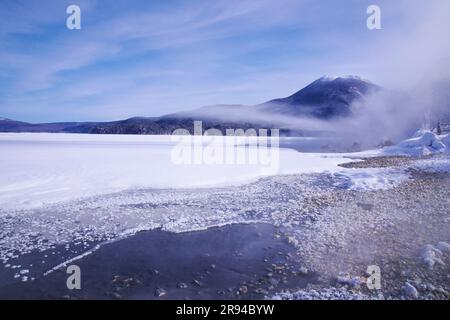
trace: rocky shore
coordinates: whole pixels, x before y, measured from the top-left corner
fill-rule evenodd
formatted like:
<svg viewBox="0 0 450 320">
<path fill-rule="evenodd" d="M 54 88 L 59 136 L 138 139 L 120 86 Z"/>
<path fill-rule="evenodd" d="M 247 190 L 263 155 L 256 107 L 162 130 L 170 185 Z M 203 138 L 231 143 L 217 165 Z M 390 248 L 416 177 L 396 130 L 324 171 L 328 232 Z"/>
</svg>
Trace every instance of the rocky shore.
<svg viewBox="0 0 450 320">
<path fill-rule="evenodd" d="M 0 295 L 5 298 L 26 294 L 30 297 L 72 298 L 141 299 L 272 299 L 448 299 L 450 287 L 450 258 L 448 248 L 450 241 L 450 172 L 429 170 L 420 160 L 402 157 L 378 157 L 347 164 L 345 168 L 389 168 L 395 166 L 407 172 L 409 178 L 386 189 L 358 190 L 348 188 L 340 176 L 326 173 L 320 174 L 280 176 L 265 178 L 246 186 L 199 190 L 137 190 L 54 205 L 39 210 L 0 214 L 0 257 L 3 262 L 0 272 Z M 72 261 L 88 271 L 85 280 L 96 290 L 74 293 L 65 288 L 64 261 Z M 366 284 L 367 266 L 377 265 L 381 272 L 381 289 L 369 290 Z M 200 245 L 183 246 L 186 238 L 196 239 Z M 173 270 L 165 279 L 164 272 L 170 270 L 169 266 L 180 266 L 179 271 Z M 139 259 L 140 255 L 149 258 L 144 264 Z M 92 249 L 92 254 L 81 256 Z"/>
</svg>

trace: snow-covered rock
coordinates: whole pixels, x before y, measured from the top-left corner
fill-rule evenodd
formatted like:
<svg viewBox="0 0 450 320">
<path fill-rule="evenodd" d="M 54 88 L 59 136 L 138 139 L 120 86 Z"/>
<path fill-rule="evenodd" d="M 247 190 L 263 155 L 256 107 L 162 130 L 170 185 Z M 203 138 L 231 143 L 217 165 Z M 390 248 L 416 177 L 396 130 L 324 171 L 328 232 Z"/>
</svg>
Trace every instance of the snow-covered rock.
<svg viewBox="0 0 450 320">
<path fill-rule="evenodd" d="M 439 264 L 444 265 L 444 263 L 441 258 L 442 254 L 442 251 L 432 245 L 426 245 L 423 251 L 421 256 L 422 260 L 427 266 L 429 269 L 433 269 L 436 263 Z"/>
<path fill-rule="evenodd" d="M 340 284 L 347 285 L 351 288 L 360 288 L 361 285 L 365 283 L 364 279 L 361 277 L 357 277 L 359 276 L 352 277 L 349 275 L 339 275 L 336 280 Z"/>
<path fill-rule="evenodd" d="M 419 294 L 417 290 L 414 286 L 407 282 L 406 282 L 404 286 L 402 287 L 402 291 L 404 295 L 410 298 L 412 298 L 417 299 L 419 296 Z"/>
<path fill-rule="evenodd" d="M 450 244 L 449 244 L 445 242 L 439 242 L 436 247 L 436 248 L 442 252 L 449 253 L 450 253 Z"/>
<path fill-rule="evenodd" d="M 438 136 L 430 131 L 421 131 L 416 132 L 412 138 L 402 141 L 395 146 L 387 147 L 383 149 L 384 153 L 388 155 L 397 155 L 420 156 L 424 156 L 433 154 L 438 153 L 443 153 L 447 151 L 449 143 L 448 136 Z"/>
<path fill-rule="evenodd" d="M 398 147 L 403 148 L 410 148 L 412 149 L 417 148 L 421 148 L 425 147 L 433 150 L 429 150 L 431 151 L 439 151 L 445 148 L 445 144 L 441 141 L 437 135 L 431 132 L 425 132 L 425 133 L 403 141 L 398 144 Z"/>
<path fill-rule="evenodd" d="M 450 150 L 450 134 L 445 135 L 439 136 L 440 140 L 445 144 L 447 148 L 447 152 L 449 152 Z"/>
</svg>

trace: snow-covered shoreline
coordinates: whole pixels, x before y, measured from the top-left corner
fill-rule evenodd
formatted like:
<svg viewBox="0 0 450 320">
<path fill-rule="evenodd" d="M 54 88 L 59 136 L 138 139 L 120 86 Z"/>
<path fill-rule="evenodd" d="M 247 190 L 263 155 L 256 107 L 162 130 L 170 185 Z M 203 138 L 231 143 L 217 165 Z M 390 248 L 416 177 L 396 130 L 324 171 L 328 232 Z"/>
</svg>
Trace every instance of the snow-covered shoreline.
<svg viewBox="0 0 450 320">
<path fill-rule="evenodd" d="M 269 165 L 260 163 L 228 164 L 175 164 L 171 158 L 171 153 L 176 145 L 171 136 L 145 136 L 107 135 L 7 133 L 0 135 L 0 149 L 3 153 L 0 162 L 0 208 L 7 209 L 35 208 L 48 204 L 139 188 L 191 188 L 218 187 L 247 184 L 265 176 L 272 175 L 330 172 L 339 171 L 338 164 L 352 161 L 337 154 L 326 154 L 300 153 L 291 149 L 281 148 L 277 151 L 276 168 L 267 174 L 264 170 Z M 228 137 L 215 137 L 213 143 L 226 145 Z M 207 138 L 199 137 L 201 145 L 211 143 Z M 236 150 L 253 147 L 237 145 Z"/>
<path fill-rule="evenodd" d="M 345 179 L 354 189 L 363 190 L 390 188 L 408 179 L 408 174 L 400 169 L 356 169 L 348 170 L 337 165 L 372 156 L 404 154 L 411 155 L 443 152 L 444 144 L 430 133 L 408 140 L 396 146 L 382 149 L 351 153 L 302 153 L 289 148 L 279 148 L 275 157 L 276 163 L 212 164 L 177 164 L 170 158 L 176 145 L 171 136 L 55 134 L 37 133 L 0 133 L 0 149 L 2 153 L 0 160 L 0 207 L 4 210 L 29 209 L 51 204 L 134 189 L 151 188 L 159 189 L 176 188 L 205 188 L 244 185 L 265 177 L 275 175 L 324 173 L 336 174 Z M 219 145 L 218 150 L 222 152 L 231 137 L 198 137 L 201 145 Z M 255 148 L 251 145 L 237 145 L 236 149 L 246 152 Z M 448 136 L 441 141 L 448 142 Z"/>
<path fill-rule="evenodd" d="M 426 191 L 439 213 L 445 205 L 446 198 L 430 190 L 421 190 L 429 182 L 414 181 L 414 171 L 426 176 L 441 175 L 448 178 L 450 159 L 446 153 L 435 151 L 436 155 L 413 160 L 400 161 L 398 166 L 364 166 L 360 159 L 372 155 L 383 155 L 386 149 L 350 154 L 304 154 L 291 150 L 286 150 L 292 160 L 288 173 L 266 177 L 257 176 L 256 181 L 227 187 L 197 188 L 167 188 L 163 189 L 130 187 L 114 192 L 102 187 L 104 176 L 86 175 L 102 192 L 82 197 L 71 189 L 68 199 L 26 208 L 17 205 L 0 207 L 0 221 L 3 227 L 0 233 L 0 258 L 6 268 L 23 281 L 37 275 L 34 267 L 17 264 L 17 259 L 32 252 L 48 252 L 66 245 L 67 252 L 58 252 L 65 257 L 60 263 L 89 252 L 99 244 L 130 236 L 141 230 L 159 229 L 179 233 L 241 223 L 269 223 L 283 228 L 294 242 L 301 241 L 307 250 L 303 254 L 317 253 L 312 258 L 325 258 L 318 248 L 314 248 L 314 241 L 321 240 L 336 242 L 335 236 L 349 234 L 340 229 L 349 227 L 351 232 L 366 233 L 355 221 L 364 217 L 364 225 L 375 219 L 393 220 L 387 224 L 388 229 L 397 222 L 397 211 L 403 211 L 410 198 Z M 10 167 L 1 172 L 2 176 L 20 177 L 19 173 L 25 176 L 31 171 L 12 170 L 18 165 L 24 168 L 35 160 L 31 155 L 35 152 L 42 167 L 50 171 L 57 169 L 64 171 L 67 167 L 57 167 L 54 162 L 46 164 L 45 160 L 66 160 L 73 164 L 72 178 L 81 173 L 77 168 L 81 163 L 74 152 L 79 150 L 81 142 L 70 135 L 72 142 L 68 144 L 64 137 L 52 136 L 32 142 L 20 135 L 21 142 L 0 143 L 1 147 L 6 147 L 11 154 L 5 156 Z M 105 136 L 91 144 L 81 143 L 81 147 L 90 152 L 104 156 L 112 147 L 114 156 L 130 151 L 130 143 L 112 142 Z M 131 152 L 131 156 L 144 155 L 149 144 L 154 150 L 168 143 L 159 137 L 150 145 L 146 137 L 139 137 L 136 150 Z M 24 189 L 20 184 L 14 191 L 19 199 L 31 199 L 33 188 L 40 191 L 43 186 L 38 184 Z M 381 195 L 377 203 L 385 214 L 373 216 L 371 201 Z M 84 164 L 101 171 L 105 163 L 96 163 L 97 158 Z M 21 153 L 25 155 L 31 151 L 29 158 L 13 161 L 14 157 Z M 73 183 L 64 173 L 58 182 Z M 338 202 L 341 209 L 324 210 Z M 342 161 L 353 161 L 343 168 L 337 165 Z M 396 203 L 397 196 L 406 197 L 403 204 Z M 298 236 L 294 231 L 300 226 L 305 229 Z M 40 199 L 47 194 L 38 192 L 33 195 Z M 355 202 L 354 195 L 366 200 Z M 420 207 L 416 212 L 419 216 L 423 206 L 419 200 Z M 116 165 L 123 164 L 123 158 L 119 157 Z M 310 240 L 301 238 L 308 234 L 312 236 Z M 41 154 L 46 148 L 53 152 Z M 105 172 L 114 173 L 108 166 Z M 49 186 L 56 186 L 50 178 Z M 425 208 L 430 209 L 431 205 L 424 203 Z M 54 148 L 62 152 L 55 155 Z M 438 186 L 440 181 L 430 181 Z M 406 187 L 406 192 L 396 193 Z M 306 165 L 302 168 L 298 167 L 298 163 Z M 310 228 L 314 232 L 303 233 Z M 50 265 L 44 272 L 56 266 Z M 384 159 L 370 158 L 380 162 Z M 7 199 L 4 192 L 0 198 Z M 82 139 L 93 139 L 84 135 Z M 360 206 L 355 215 L 351 214 Z M 327 263 L 315 262 L 322 266 Z M 449 239 L 435 238 L 440 241 Z"/>
<path fill-rule="evenodd" d="M 65 262 L 91 251 L 101 244 L 132 236 L 139 231 L 159 229 L 175 233 L 182 233 L 234 224 L 267 223 L 277 226 L 280 230 L 298 250 L 308 269 L 331 278 L 343 270 L 361 276 L 366 265 L 373 263 L 385 263 L 383 259 L 407 259 L 413 268 L 416 262 L 421 264 L 420 252 L 425 244 L 447 241 L 446 224 L 440 220 L 448 205 L 448 199 L 445 195 L 448 173 L 443 173 L 442 177 L 447 180 L 436 179 L 441 173 L 427 173 L 418 169 L 419 176 L 392 189 L 364 192 L 354 191 L 333 174 L 288 175 L 269 177 L 241 187 L 216 188 L 199 192 L 195 189 L 177 190 L 134 190 L 53 205 L 38 209 L 28 210 L 0 216 L 3 229 L 0 233 L 0 257 L 7 273 L 23 281 L 42 276 L 38 271 L 43 267 L 45 272 Z M 340 289 L 327 293 L 330 298 L 346 299 L 367 297 L 364 295 L 347 295 Z M 394 283 L 389 285 L 389 295 L 397 297 L 395 292 L 398 281 L 405 281 L 410 278 L 389 276 Z M 326 298 L 309 290 L 304 294 L 280 296 L 284 298 L 308 298 L 310 293 L 313 298 Z M 432 220 L 434 233 L 418 226 L 429 225 Z M 48 259 L 57 257 L 63 259 L 56 263 L 49 263 Z M 27 261 L 29 253 L 37 257 L 32 261 Z M 407 165 L 412 168 L 419 159 Z M 326 282 L 326 287 L 333 286 L 333 282 Z"/>
<path fill-rule="evenodd" d="M 333 171 L 319 166 L 317 172 L 279 175 L 262 178 L 255 182 L 234 186 L 199 189 L 193 188 L 172 188 L 166 189 L 134 188 L 113 193 L 100 194 L 42 205 L 38 207 L 9 209 L 4 207 L 0 208 L 0 222 L 3 227 L 0 233 L 0 257 L 6 272 L 19 281 L 26 281 L 40 276 L 40 267 L 36 268 L 35 261 L 29 265 L 19 261 L 31 253 L 36 254 L 45 263 L 49 252 L 63 258 L 56 263 L 43 264 L 45 272 L 74 258 L 79 257 L 105 243 L 132 236 L 139 231 L 158 229 L 178 233 L 188 232 L 233 224 L 268 223 L 282 228 L 287 236 L 314 268 L 324 275 L 336 274 L 341 264 L 339 255 L 329 256 L 328 241 L 334 246 L 342 242 L 337 254 L 344 249 L 352 251 L 351 241 L 358 237 L 362 239 L 356 243 L 359 251 L 361 243 L 371 246 L 364 237 L 372 228 L 376 235 L 393 229 L 393 239 L 416 228 L 415 222 L 426 218 L 437 224 L 433 234 L 428 235 L 424 229 L 423 238 L 413 239 L 415 247 L 449 240 L 444 237 L 446 225 L 435 219 L 430 210 L 442 214 L 446 199 L 441 193 L 448 191 L 444 188 L 438 193 L 427 189 L 429 176 L 431 183 L 441 188 L 442 182 L 432 177 L 439 175 L 447 179 L 450 159 L 445 153 L 436 152 L 436 156 L 404 161 L 400 156 L 398 166 L 376 166 L 377 162 L 385 164 L 383 158 L 363 161 L 375 166 L 366 166 L 359 160 L 344 167 L 337 166 L 336 160 L 352 161 L 352 157 L 344 158 L 340 155 L 320 155 L 327 165 L 334 165 Z M 364 298 L 365 296 L 341 294 L 342 289 L 325 291 L 332 298 Z M 348 254 L 356 269 L 363 264 L 359 259 L 365 258 L 352 252 Z M 295 156 L 306 157 L 309 162 L 317 160 L 318 155 L 293 152 Z M 423 193 L 423 197 L 432 203 L 410 202 L 410 197 L 416 197 Z M 281 298 L 308 298 L 310 291 L 291 296 L 289 293 Z M 30 145 L 26 143 L 26 149 L 42 150 L 42 144 Z M 408 207 L 412 204 L 417 205 L 416 216 L 412 216 Z M 91 145 L 89 151 L 95 150 L 102 154 L 104 147 Z M 405 228 L 404 223 L 411 215 L 413 225 Z M 414 172 L 420 172 L 426 179 L 417 179 Z M 79 145 L 70 145 L 65 150 L 78 149 Z M 405 253 L 393 247 L 391 254 Z M 358 153 L 355 159 L 363 158 L 363 153 Z M 379 220 L 381 225 L 374 223 L 374 219 Z M 20 144 L 16 147 L 20 150 L 24 146 Z M 372 208 L 378 208 L 375 216 Z M 383 150 L 379 150 L 378 155 L 383 154 Z"/>
</svg>

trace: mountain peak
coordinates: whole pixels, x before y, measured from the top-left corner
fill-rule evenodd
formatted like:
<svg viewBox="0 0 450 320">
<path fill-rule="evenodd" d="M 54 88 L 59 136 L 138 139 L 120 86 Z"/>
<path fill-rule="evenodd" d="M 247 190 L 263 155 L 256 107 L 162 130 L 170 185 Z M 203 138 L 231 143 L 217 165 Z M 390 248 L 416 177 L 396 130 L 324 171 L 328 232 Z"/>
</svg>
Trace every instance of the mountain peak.
<svg viewBox="0 0 450 320">
<path fill-rule="evenodd" d="M 325 75 L 321 77 L 317 80 L 315 81 L 324 81 L 322 82 L 329 81 L 333 81 L 338 78 L 340 77 L 337 76 L 329 75 Z"/>
<path fill-rule="evenodd" d="M 354 75 L 338 76 L 329 75 L 325 75 L 323 76 L 314 82 L 330 82 L 338 80 L 353 80 L 360 81 L 368 83 L 372 83 L 370 81 L 362 78 L 362 77 Z"/>
<path fill-rule="evenodd" d="M 354 102 L 361 99 L 372 92 L 381 88 L 365 80 L 358 76 L 342 76 L 338 77 L 332 76 L 323 76 L 289 97 L 272 100 L 263 104 L 265 111 L 279 113 L 294 116 L 310 116 L 325 119 L 342 116 L 346 116 L 351 114 L 351 107 Z"/>
</svg>

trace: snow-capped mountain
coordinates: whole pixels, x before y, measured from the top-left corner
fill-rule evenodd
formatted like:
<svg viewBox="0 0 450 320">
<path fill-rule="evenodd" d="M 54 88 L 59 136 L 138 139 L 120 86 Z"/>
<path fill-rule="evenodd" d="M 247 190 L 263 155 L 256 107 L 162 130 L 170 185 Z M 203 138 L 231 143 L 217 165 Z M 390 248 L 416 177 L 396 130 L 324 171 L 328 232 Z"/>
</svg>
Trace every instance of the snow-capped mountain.
<svg viewBox="0 0 450 320">
<path fill-rule="evenodd" d="M 275 99 L 260 105 L 260 109 L 268 112 L 298 117 L 299 116 L 306 116 L 325 119 L 341 116 L 347 116 L 351 114 L 351 106 L 354 102 L 362 99 L 370 93 L 382 89 L 368 81 L 355 76 L 339 77 L 332 77 L 326 76 L 319 79 L 292 95 L 285 98 Z"/>
<path fill-rule="evenodd" d="M 162 118 L 190 118 L 195 117 L 200 118 L 229 120 L 236 121 L 237 119 L 241 121 L 246 121 L 245 115 L 265 114 L 269 122 L 272 115 L 279 115 L 293 117 L 310 117 L 322 119 L 328 119 L 340 116 L 346 116 L 351 115 L 351 108 L 353 103 L 363 99 L 369 94 L 381 90 L 381 87 L 359 77 L 355 76 L 338 77 L 324 76 L 308 85 L 304 88 L 288 97 L 271 100 L 258 105 L 251 106 L 237 105 L 217 105 L 205 107 L 194 110 L 176 113 L 164 116 Z M 259 121 L 264 117 L 258 116 Z"/>
<path fill-rule="evenodd" d="M 219 105 L 188 111 L 150 118 L 142 117 L 135 117 L 124 120 L 109 122 L 92 122 L 78 123 L 74 122 L 42 124 L 33 124 L 12 120 L 8 120 L 0 122 L 0 131 L 15 132 L 56 132 L 121 134 L 170 134 L 174 129 L 183 128 L 191 131 L 193 126 L 193 120 L 204 120 L 205 127 L 223 129 L 236 127 L 243 128 L 269 127 L 275 115 L 286 116 L 294 118 L 311 117 L 325 120 L 337 117 L 351 116 L 351 107 L 354 102 L 362 99 L 370 93 L 382 89 L 368 81 L 354 76 L 346 77 L 322 77 L 292 95 L 285 98 L 275 99 L 255 106 L 233 105 Z"/>
</svg>

